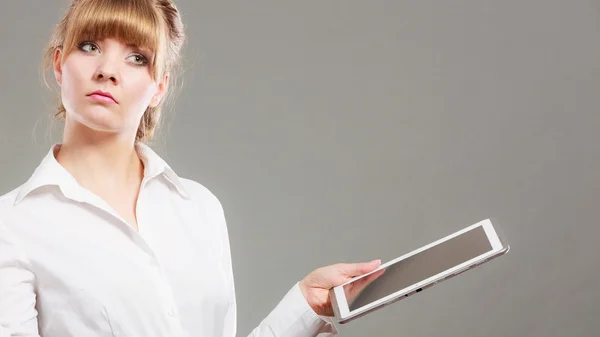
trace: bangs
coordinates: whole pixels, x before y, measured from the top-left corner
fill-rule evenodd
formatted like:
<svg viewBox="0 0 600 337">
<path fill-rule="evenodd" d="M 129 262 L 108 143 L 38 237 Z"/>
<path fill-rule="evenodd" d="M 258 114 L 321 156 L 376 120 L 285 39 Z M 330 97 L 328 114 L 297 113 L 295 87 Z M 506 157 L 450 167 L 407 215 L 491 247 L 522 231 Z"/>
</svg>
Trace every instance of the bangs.
<svg viewBox="0 0 600 337">
<path fill-rule="evenodd" d="M 161 19 L 155 9 L 149 5 L 149 1 L 139 0 L 80 0 L 67 29 L 64 42 L 65 55 L 69 54 L 83 41 L 95 41 L 110 37 L 117 39 L 124 43 L 133 45 L 154 52 L 155 56 L 150 62 L 155 76 L 161 73 L 163 67 L 157 67 L 160 51 L 164 48 L 165 38 Z"/>
</svg>

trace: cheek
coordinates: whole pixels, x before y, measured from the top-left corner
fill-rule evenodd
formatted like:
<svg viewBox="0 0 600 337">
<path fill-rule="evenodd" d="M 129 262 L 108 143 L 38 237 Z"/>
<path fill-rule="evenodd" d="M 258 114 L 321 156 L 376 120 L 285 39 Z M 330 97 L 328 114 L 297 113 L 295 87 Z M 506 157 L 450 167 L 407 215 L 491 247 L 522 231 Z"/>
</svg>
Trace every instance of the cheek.
<svg viewBox="0 0 600 337">
<path fill-rule="evenodd" d="M 157 89 L 156 90 L 156 86 L 150 77 L 137 75 L 139 76 L 130 76 L 131 81 L 127 84 L 127 88 L 126 90 L 128 99 L 131 105 L 138 107 L 145 111 Z"/>
<path fill-rule="evenodd" d="M 61 95 L 63 103 L 66 107 L 73 105 L 79 96 L 83 95 L 84 85 L 83 69 L 77 68 L 72 67 L 65 63 L 62 73 L 61 80 Z"/>
</svg>

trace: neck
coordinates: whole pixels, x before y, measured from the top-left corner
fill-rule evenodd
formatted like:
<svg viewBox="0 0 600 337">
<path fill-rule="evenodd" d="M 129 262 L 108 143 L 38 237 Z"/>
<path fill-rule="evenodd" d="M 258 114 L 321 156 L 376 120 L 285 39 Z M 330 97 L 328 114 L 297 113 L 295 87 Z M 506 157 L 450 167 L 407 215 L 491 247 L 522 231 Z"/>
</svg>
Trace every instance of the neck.
<svg viewBox="0 0 600 337">
<path fill-rule="evenodd" d="M 76 127 L 65 125 L 64 137 L 55 159 L 84 187 L 95 190 L 119 191 L 124 187 L 139 184 L 143 176 L 143 165 L 136 152 L 133 137 L 118 136 L 113 133 L 95 131 L 84 126 Z"/>
</svg>

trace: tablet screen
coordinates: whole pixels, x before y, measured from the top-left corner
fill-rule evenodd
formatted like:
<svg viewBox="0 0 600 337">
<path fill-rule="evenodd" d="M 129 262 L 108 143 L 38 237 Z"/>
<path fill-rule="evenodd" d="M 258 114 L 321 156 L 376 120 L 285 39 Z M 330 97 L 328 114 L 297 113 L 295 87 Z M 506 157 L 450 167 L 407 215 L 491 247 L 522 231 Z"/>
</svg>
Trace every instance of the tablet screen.
<svg viewBox="0 0 600 337">
<path fill-rule="evenodd" d="M 354 310 L 385 297 L 469 260 L 492 250 L 492 247 L 482 226 L 478 226 L 473 229 L 423 251 L 388 266 L 383 273 L 365 288 L 349 305 L 350 312 Z M 348 299 L 348 289 L 352 284 L 347 284 L 344 288 Z"/>
</svg>

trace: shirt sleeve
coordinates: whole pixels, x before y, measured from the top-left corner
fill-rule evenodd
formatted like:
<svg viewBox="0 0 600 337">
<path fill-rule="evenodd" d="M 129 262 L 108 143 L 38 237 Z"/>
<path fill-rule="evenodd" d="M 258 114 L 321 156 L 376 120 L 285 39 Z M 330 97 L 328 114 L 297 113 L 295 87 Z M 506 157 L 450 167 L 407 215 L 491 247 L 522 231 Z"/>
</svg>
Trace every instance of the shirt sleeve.
<svg viewBox="0 0 600 337">
<path fill-rule="evenodd" d="M 281 337 L 286 336 L 295 337 L 334 336 L 338 334 L 336 327 L 329 318 L 317 315 L 309 305 L 302 294 L 298 282 L 288 292 L 279 303 L 263 321 L 252 332 L 248 337 Z"/>
<path fill-rule="evenodd" d="M 338 334 L 337 329 L 329 317 L 324 317 L 317 315 L 308 303 L 302 294 L 299 285 L 298 281 L 288 292 L 279 303 L 271 312 L 251 333 L 248 337 L 320 337 L 333 336 Z M 222 257 L 222 263 L 226 273 L 229 286 L 229 303 L 227 311 L 224 318 L 223 337 L 235 337 L 237 324 L 237 311 L 235 295 L 235 290 L 230 248 L 228 234 L 225 222 L 223 217 L 222 222 L 224 235 L 222 239 L 223 244 Z"/>
<path fill-rule="evenodd" d="M 35 308 L 36 300 L 34 289 L 35 275 L 26 267 L 27 263 L 22 252 L 17 245 L 16 239 L 9 231 L 7 227 L 0 220 L 0 337 L 8 337 L 12 336 L 27 337 L 35 337 L 39 336 L 37 318 L 37 312 Z"/>
</svg>

